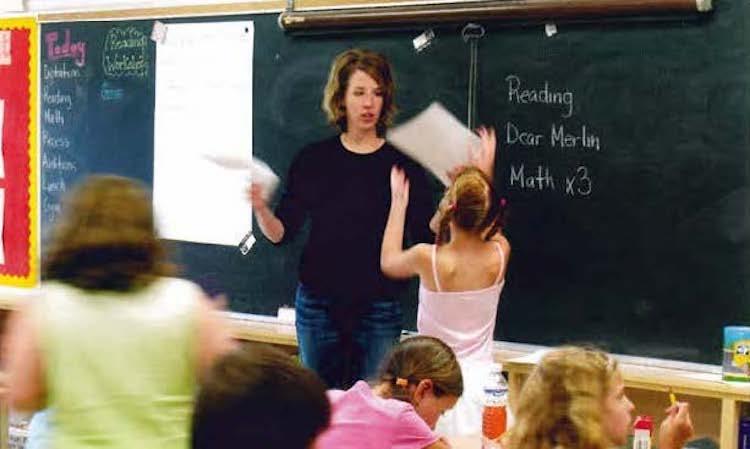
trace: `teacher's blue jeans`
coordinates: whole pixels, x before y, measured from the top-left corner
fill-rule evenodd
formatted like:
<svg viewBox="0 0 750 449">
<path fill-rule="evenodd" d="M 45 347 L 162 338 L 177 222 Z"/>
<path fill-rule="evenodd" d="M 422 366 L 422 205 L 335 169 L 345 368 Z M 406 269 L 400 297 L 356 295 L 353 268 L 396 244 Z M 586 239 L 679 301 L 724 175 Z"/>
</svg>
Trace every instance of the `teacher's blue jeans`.
<svg viewBox="0 0 750 449">
<path fill-rule="evenodd" d="M 348 389 L 355 381 L 371 379 L 376 373 L 382 359 L 399 339 L 402 327 L 402 316 L 399 302 L 395 300 L 372 301 L 353 322 L 344 324 L 331 313 L 332 299 L 312 292 L 300 283 L 295 297 L 296 329 L 300 355 L 303 365 L 317 372 L 329 388 Z"/>
</svg>

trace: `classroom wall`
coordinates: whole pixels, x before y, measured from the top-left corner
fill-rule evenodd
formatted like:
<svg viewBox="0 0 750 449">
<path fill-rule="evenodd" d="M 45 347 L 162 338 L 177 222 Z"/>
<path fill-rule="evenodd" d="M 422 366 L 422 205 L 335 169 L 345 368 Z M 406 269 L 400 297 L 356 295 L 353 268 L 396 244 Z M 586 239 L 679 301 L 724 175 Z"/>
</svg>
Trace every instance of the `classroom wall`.
<svg viewBox="0 0 750 449">
<path fill-rule="evenodd" d="M 191 8 L 193 13 L 204 10 L 219 13 L 227 12 L 233 10 L 248 12 L 267 10 L 271 2 L 274 8 L 280 10 L 286 8 L 289 3 L 285 0 L 255 0 L 251 1 L 231 0 L 108 0 L 104 1 L 94 0 L 25 0 L 2 0 L 0 4 L 0 16 L 24 13 L 44 14 L 52 13 L 87 12 L 102 12 L 156 10 L 172 9 L 174 13 L 178 14 L 186 7 Z M 335 6 L 340 7 L 370 5 L 414 4 L 435 4 L 439 2 L 420 0 L 409 1 L 389 0 L 294 0 L 295 8 L 305 8 Z M 113 17 L 121 15 L 117 12 Z"/>
<path fill-rule="evenodd" d="M 96 0 L 71 2 L 60 2 L 53 0 L 28 0 L 27 5 L 27 11 L 52 13 L 64 11 L 79 10 L 93 11 L 99 13 L 105 9 L 134 8 L 152 8 L 156 7 L 160 9 L 174 7 L 180 8 L 187 6 L 198 5 L 196 11 L 209 11 L 216 7 L 220 14 L 236 8 L 242 8 L 246 11 L 253 11 L 253 4 L 263 11 L 271 5 L 281 8 L 286 4 L 282 1 L 274 2 L 246 2 L 216 1 L 206 0 L 193 2 L 189 0 L 177 1 L 150 2 L 144 1 L 98 2 Z M 704 399 L 698 399 L 695 404 L 697 409 L 695 414 L 698 434 L 716 437 L 718 433 L 718 424 L 720 416 L 720 408 L 718 402 Z M 642 406 L 639 411 L 656 414 L 660 408 L 663 401 L 663 395 L 653 392 L 639 391 L 634 393 L 634 397 L 637 403 Z M 322 1 L 315 4 L 322 5 L 327 4 L 341 6 L 360 5 L 369 2 Z M 116 16 L 122 13 L 114 13 L 112 15 Z"/>
</svg>

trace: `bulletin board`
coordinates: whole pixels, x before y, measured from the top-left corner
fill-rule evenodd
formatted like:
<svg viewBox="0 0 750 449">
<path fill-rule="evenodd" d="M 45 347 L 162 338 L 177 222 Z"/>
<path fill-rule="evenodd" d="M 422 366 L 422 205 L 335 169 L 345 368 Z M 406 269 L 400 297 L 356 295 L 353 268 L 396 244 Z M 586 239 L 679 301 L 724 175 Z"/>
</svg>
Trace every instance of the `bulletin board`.
<svg viewBox="0 0 750 449">
<path fill-rule="evenodd" d="M 37 94 L 38 34 L 36 20 L 31 18 L 0 19 L 0 202 L 2 214 L 0 236 L 0 285 L 23 287 L 33 287 L 38 281 L 38 258 L 37 243 L 38 239 L 37 174 Z"/>
</svg>

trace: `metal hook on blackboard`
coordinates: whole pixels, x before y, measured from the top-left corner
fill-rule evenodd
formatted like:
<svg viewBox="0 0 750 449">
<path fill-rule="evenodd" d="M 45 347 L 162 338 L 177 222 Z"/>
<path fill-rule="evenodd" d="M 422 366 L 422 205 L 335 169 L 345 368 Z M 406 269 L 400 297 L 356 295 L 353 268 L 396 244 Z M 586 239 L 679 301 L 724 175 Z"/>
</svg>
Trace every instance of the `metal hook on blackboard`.
<svg viewBox="0 0 750 449">
<path fill-rule="evenodd" d="M 467 125 L 472 130 L 476 125 L 476 104 L 478 53 L 478 42 L 485 34 L 485 29 L 481 25 L 474 23 L 468 23 L 462 30 L 461 34 L 464 41 L 469 44 L 470 48 L 469 82 L 468 84 Z"/>
</svg>

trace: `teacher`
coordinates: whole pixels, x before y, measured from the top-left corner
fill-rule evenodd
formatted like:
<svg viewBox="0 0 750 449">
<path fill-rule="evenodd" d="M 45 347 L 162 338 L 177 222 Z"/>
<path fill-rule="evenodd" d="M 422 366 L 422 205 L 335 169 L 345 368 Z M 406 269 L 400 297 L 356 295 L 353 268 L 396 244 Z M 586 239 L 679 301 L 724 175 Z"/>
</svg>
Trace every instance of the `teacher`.
<svg viewBox="0 0 750 449">
<path fill-rule="evenodd" d="M 395 87 L 390 64 L 383 55 L 369 50 L 351 49 L 338 55 L 332 63 L 321 106 L 330 124 L 340 131 L 337 135 L 301 148 L 290 168 L 283 195 L 274 212 L 268 207 L 260 185 L 252 184 L 249 194 L 256 220 L 264 236 L 275 244 L 286 242 L 296 234 L 306 220 L 310 220 L 310 234 L 302 255 L 295 301 L 297 339 L 303 364 L 316 371 L 331 388 L 347 388 L 357 381 L 374 375 L 381 360 L 394 343 L 398 341 L 402 327 L 400 304 L 395 296 L 402 284 L 385 277 L 380 268 L 380 244 L 387 220 L 390 203 L 389 173 L 395 164 L 408 172 L 413 200 L 407 212 L 407 230 L 413 243 L 433 240 L 428 225 L 432 210 L 430 193 L 423 170 L 384 140 L 384 134 L 396 111 L 394 100 Z"/>
</svg>

